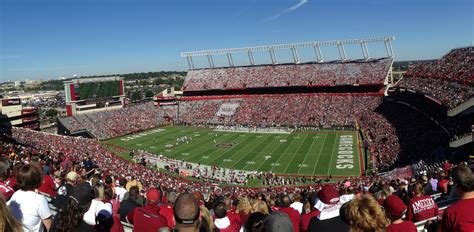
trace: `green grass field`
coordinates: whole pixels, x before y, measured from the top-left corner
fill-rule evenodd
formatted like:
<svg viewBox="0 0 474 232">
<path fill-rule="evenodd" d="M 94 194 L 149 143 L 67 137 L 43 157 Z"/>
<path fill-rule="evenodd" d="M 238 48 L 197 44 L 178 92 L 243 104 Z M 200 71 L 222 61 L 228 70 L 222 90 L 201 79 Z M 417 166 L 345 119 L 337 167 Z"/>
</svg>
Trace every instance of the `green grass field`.
<svg viewBox="0 0 474 232">
<path fill-rule="evenodd" d="M 278 174 L 313 176 L 360 176 L 359 149 L 357 135 L 355 131 L 296 132 L 288 134 L 243 133 L 233 132 L 217 132 L 206 128 L 178 126 L 164 126 L 139 133 L 109 140 L 104 142 L 131 149 L 139 149 L 146 150 L 155 154 L 162 154 L 169 157 L 190 162 L 212 165 L 241 170 L 271 171 Z M 187 142 L 182 142 L 176 145 L 176 138 L 184 136 L 191 137 Z M 173 145 L 173 147 L 166 147 L 167 143 Z"/>
</svg>

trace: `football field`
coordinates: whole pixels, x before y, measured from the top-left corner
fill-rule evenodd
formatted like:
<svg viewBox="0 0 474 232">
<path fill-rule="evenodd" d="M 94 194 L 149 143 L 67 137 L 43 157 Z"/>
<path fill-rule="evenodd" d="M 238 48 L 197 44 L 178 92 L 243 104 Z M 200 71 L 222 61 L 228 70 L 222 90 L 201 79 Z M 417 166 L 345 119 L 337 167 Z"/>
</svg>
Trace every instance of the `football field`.
<svg viewBox="0 0 474 232">
<path fill-rule="evenodd" d="M 361 172 L 360 166 L 361 159 L 357 133 L 353 131 L 303 131 L 284 134 L 264 133 L 230 132 L 215 131 L 207 128 L 182 126 L 165 126 L 113 139 L 104 142 L 135 150 L 146 150 L 155 154 L 161 154 L 176 159 L 190 162 L 223 167 L 240 170 L 255 171 L 271 171 L 278 174 L 309 176 L 359 176 Z"/>
</svg>

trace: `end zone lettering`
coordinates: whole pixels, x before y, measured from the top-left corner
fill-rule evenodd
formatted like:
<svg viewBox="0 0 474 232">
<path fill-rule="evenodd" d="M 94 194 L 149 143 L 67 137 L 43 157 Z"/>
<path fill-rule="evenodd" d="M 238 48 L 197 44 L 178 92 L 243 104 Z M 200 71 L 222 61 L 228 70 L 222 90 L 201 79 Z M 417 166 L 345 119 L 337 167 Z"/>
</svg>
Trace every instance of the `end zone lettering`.
<svg viewBox="0 0 474 232">
<path fill-rule="evenodd" d="M 337 163 L 336 168 L 339 169 L 350 169 L 354 168 L 354 164 L 353 145 L 353 136 L 351 135 L 341 135 L 340 138 L 338 150 Z"/>
</svg>

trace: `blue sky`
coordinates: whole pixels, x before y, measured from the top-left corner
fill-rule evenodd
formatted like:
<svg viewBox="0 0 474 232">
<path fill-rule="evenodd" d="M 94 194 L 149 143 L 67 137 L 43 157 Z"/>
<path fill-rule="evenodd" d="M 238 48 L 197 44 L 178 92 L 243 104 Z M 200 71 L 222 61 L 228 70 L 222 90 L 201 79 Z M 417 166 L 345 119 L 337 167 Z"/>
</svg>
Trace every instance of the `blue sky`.
<svg viewBox="0 0 474 232">
<path fill-rule="evenodd" d="M 452 48 L 473 45 L 473 0 L 168 0 L 0 0 L 0 81 L 30 79 L 49 79 L 61 76 L 106 74 L 171 70 L 187 70 L 187 61 L 179 56 L 182 51 L 190 51 L 294 42 L 356 38 L 385 35 L 394 35 L 396 39 L 393 44 L 397 60 L 430 59 L 440 57 Z M 327 57 L 335 57 L 334 50 L 323 51 Z M 373 47 L 374 57 L 381 48 Z M 264 62 L 264 56 L 257 56 L 257 61 Z M 235 63 L 244 62 L 237 57 Z M 224 59 L 216 57 L 216 63 Z M 204 59 L 195 62 L 204 64 Z"/>
</svg>

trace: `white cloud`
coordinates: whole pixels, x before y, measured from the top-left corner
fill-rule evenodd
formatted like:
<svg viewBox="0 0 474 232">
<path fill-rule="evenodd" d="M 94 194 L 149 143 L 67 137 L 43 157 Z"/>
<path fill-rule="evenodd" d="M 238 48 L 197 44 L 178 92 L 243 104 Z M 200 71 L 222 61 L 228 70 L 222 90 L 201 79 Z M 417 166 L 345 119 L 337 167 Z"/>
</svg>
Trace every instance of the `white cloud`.
<svg viewBox="0 0 474 232">
<path fill-rule="evenodd" d="M 297 9 L 302 6 L 308 2 L 308 0 L 298 0 L 300 1 L 296 4 L 268 18 L 264 19 L 264 21 L 268 21 L 273 20 L 278 18 L 284 14 L 288 13 L 289 12 Z"/>
</svg>

